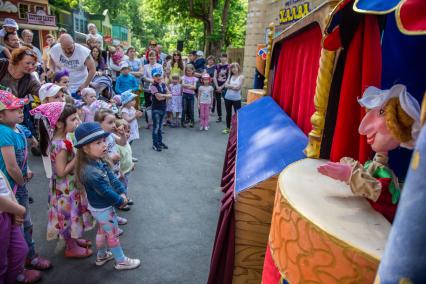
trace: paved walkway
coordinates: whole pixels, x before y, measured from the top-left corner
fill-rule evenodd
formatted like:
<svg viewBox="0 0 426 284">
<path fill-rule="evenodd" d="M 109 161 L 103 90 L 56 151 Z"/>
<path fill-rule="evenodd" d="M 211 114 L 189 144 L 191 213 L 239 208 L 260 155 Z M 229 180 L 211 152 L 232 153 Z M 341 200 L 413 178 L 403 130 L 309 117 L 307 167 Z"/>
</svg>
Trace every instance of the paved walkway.
<svg viewBox="0 0 426 284">
<path fill-rule="evenodd" d="M 30 185 L 30 195 L 34 197 L 35 201 L 31 208 L 36 246 L 42 255 L 50 258 L 55 268 L 44 274 L 43 283 L 67 284 L 108 283 L 132 284 L 145 283 L 206 283 L 209 269 L 211 251 L 218 217 L 221 194 L 219 185 L 227 137 L 221 133 L 225 123 L 218 124 L 214 122 L 215 117 L 211 117 L 212 122 L 209 132 L 196 129 L 165 129 L 164 141 L 170 148 L 158 154 L 151 149 L 151 133 L 145 129 L 141 130 L 142 139 L 133 143 L 134 154 L 140 161 L 130 179 L 129 192 L 135 203 L 130 212 L 120 212 L 121 216 L 128 218 L 129 224 L 122 227 L 124 234 L 120 239 L 125 252 L 128 256 L 141 258 L 142 266 L 136 270 L 123 272 L 115 271 L 111 262 L 102 267 L 94 266 L 95 256 L 82 260 L 65 259 L 61 247 L 55 241 L 47 242 L 45 237 L 47 218 L 47 196 L 48 182 L 44 175 L 41 159 L 32 157 L 30 165 L 36 175 Z M 95 231 L 86 234 L 94 242 Z"/>
</svg>

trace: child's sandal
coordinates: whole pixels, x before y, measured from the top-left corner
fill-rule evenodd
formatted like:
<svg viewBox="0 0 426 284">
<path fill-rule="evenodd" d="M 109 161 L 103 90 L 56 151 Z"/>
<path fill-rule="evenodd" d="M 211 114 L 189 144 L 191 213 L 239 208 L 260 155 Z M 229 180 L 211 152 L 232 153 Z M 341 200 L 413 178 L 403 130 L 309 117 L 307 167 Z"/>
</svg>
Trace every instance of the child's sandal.
<svg viewBox="0 0 426 284">
<path fill-rule="evenodd" d="M 80 249 L 84 249 L 84 252 L 75 252 L 76 248 L 74 248 L 70 250 L 65 250 L 65 257 L 68 258 L 72 258 L 81 259 L 89 257 L 93 254 L 93 252 L 92 250 L 88 248 L 84 248 L 80 247 Z"/>
<path fill-rule="evenodd" d="M 18 275 L 18 278 L 16 279 L 16 283 L 28 284 L 35 283 L 41 280 L 42 276 L 41 272 L 37 270 L 31 270 L 25 269 L 22 274 Z"/>
<path fill-rule="evenodd" d="M 79 244 L 77 245 L 83 248 L 90 248 L 92 246 L 92 242 L 89 240 L 84 239 L 80 238 L 82 239 L 76 239 L 76 243 Z"/>
<path fill-rule="evenodd" d="M 48 260 L 36 254 L 32 259 L 27 259 L 26 262 L 26 267 L 31 268 L 37 270 L 47 270 L 51 268 L 52 266 L 51 262 Z"/>
</svg>

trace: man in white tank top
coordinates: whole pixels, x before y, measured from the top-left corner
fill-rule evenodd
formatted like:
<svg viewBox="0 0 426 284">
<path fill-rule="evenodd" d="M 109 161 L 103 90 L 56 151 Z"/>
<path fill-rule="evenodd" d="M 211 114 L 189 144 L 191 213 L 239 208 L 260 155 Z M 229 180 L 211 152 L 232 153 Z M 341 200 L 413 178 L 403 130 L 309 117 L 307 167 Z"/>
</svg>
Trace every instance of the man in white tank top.
<svg viewBox="0 0 426 284">
<path fill-rule="evenodd" d="M 70 76 L 70 90 L 74 98 L 79 98 L 78 93 L 84 88 L 88 87 L 96 72 L 95 62 L 90 55 L 90 50 L 87 48 L 79 44 L 74 42 L 73 38 L 68 34 L 62 34 L 59 39 L 59 44 L 54 45 L 51 49 L 50 54 L 50 69 L 55 72 L 64 69 L 68 69 Z"/>
</svg>

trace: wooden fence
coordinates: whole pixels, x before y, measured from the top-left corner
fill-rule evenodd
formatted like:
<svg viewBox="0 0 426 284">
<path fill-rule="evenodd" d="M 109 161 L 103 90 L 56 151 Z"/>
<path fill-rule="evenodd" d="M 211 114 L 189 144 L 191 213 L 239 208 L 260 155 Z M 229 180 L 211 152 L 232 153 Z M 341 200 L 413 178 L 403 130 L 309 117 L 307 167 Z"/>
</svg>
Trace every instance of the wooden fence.
<svg viewBox="0 0 426 284">
<path fill-rule="evenodd" d="M 238 62 L 241 68 L 242 69 L 243 69 L 244 55 L 244 48 L 228 48 L 227 50 L 228 58 L 228 62 L 230 63 L 234 62 Z"/>
</svg>

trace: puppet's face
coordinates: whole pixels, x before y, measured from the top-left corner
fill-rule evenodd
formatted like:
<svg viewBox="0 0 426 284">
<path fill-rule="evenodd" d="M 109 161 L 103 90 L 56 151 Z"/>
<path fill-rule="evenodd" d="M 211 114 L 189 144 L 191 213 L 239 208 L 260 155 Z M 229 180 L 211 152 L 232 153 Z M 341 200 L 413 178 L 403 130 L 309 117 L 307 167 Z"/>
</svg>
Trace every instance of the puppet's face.
<svg viewBox="0 0 426 284">
<path fill-rule="evenodd" d="M 367 143 L 372 146 L 373 151 L 378 152 L 388 152 L 398 147 L 400 143 L 397 139 L 392 136 L 386 124 L 385 116 L 385 112 L 384 108 L 377 108 L 371 110 L 367 112 L 361 123 L 359 127 L 359 134 L 367 136 Z"/>
</svg>

